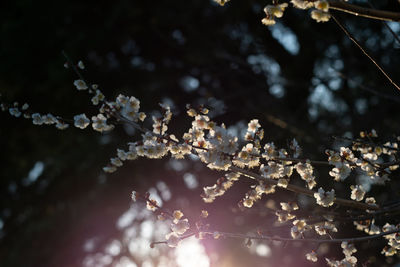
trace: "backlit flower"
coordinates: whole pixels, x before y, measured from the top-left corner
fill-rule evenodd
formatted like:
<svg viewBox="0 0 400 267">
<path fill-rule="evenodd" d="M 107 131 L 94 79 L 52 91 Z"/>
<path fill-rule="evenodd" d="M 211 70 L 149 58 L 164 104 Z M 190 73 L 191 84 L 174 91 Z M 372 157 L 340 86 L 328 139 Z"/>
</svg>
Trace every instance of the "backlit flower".
<svg viewBox="0 0 400 267">
<path fill-rule="evenodd" d="M 318 258 L 317 255 L 318 254 L 314 251 L 311 252 L 306 254 L 306 259 L 313 262 L 317 262 Z"/>
<path fill-rule="evenodd" d="M 329 21 L 329 20 L 331 16 L 328 12 L 326 12 L 319 10 L 313 10 L 311 13 L 311 17 L 318 22 L 325 22 Z"/>
<path fill-rule="evenodd" d="M 81 129 L 84 129 L 89 125 L 90 121 L 86 116 L 85 114 L 74 115 L 74 126 Z"/>
<path fill-rule="evenodd" d="M 363 185 L 355 185 L 357 186 L 351 185 L 350 188 L 352 189 L 351 194 L 351 199 L 358 201 L 364 200 L 363 199 L 364 197 L 366 192 L 365 191 L 362 186 Z"/>
<path fill-rule="evenodd" d="M 88 89 L 88 87 L 85 82 L 86 81 L 84 81 L 80 79 L 79 80 L 75 80 L 74 83 L 74 84 L 78 91 L 79 90 L 84 90 Z"/>
<path fill-rule="evenodd" d="M 330 192 L 326 192 L 321 188 L 319 188 L 318 193 L 314 193 L 314 198 L 316 199 L 317 203 L 318 204 L 324 207 L 328 207 L 333 205 L 334 203 L 335 196 L 335 192 L 333 188 Z"/>
</svg>

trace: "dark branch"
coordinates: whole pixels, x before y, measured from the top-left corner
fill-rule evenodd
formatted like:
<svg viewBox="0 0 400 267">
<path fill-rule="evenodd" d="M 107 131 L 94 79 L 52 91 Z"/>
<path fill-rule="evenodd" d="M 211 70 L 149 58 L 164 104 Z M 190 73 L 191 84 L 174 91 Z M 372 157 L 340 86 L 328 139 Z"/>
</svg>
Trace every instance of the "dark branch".
<svg viewBox="0 0 400 267">
<path fill-rule="evenodd" d="M 396 12 L 378 10 L 371 8 L 369 8 L 361 7 L 357 5 L 351 4 L 341 1 L 328 1 L 329 3 L 330 9 L 336 10 L 351 14 L 357 16 L 373 19 L 377 20 L 390 21 L 396 21 L 396 22 L 400 21 L 400 13 Z"/>
</svg>

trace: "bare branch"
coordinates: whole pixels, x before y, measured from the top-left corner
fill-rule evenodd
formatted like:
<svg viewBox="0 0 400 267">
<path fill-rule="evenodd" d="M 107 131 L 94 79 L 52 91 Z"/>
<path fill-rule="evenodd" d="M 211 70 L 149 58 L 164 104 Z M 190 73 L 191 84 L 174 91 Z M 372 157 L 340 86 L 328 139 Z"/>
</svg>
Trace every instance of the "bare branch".
<svg viewBox="0 0 400 267">
<path fill-rule="evenodd" d="M 343 31 L 356 46 L 361 50 L 363 54 L 367 56 L 370 60 L 389 81 L 393 86 L 395 86 L 400 92 L 400 86 L 397 85 L 385 71 L 376 61 L 373 57 L 369 55 L 369 54 L 361 45 L 352 35 L 345 27 L 345 26 L 340 23 L 334 15 L 331 15 L 334 20 L 336 23 Z"/>
<path fill-rule="evenodd" d="M 396 22 L 400 21 L 400 13 L 396 12 L 387 11 L 372 9 L 374 8 L 369 8 L 361 7 L 357 5 L 351 4 L 341 1 L 328 1 L 329 3 L 329 8 L 335 10 L 336 10 L 354 15 L 371 19 L 387 21 L 394 21 Z"/>
</svg>

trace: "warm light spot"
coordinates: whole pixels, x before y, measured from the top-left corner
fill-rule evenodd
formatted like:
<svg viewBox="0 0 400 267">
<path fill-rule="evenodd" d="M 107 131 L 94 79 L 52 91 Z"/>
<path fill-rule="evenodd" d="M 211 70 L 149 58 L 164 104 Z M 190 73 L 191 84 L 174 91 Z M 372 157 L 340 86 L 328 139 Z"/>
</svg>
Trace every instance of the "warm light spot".
<svg viewBox="0 0 400 267">
<path fill-rule="evenodd" d="M 137 265 L 128 258 L 129 257 L 124 256 L 119 259 L 118 263 L 116 263 L 115 267 L 137 267 Z"/>
<path fill-rule="evenodd" d="M 257 245 L 255 250 L 257 255 L 263 257 L 267 257 L 271 255 L 271 250 L 268 245 L 263 244 L 259 244 Z"/>
<path fill-rule="evenodd" d="M 176 261 L 179 267 L 185 267 L 190 266 L 193 267 L 210 267 L 210 262 L 204 248 L 199 241 L 193 237 L 192 237 L 185 240 L 183 240 L 175 250 Z"/>
</svg>

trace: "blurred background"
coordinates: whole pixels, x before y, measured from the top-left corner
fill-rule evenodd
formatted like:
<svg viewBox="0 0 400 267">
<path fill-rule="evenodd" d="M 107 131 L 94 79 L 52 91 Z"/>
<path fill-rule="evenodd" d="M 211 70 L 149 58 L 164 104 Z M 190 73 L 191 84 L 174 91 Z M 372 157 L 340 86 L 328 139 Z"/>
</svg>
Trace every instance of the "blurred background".
<svg viewBox="0 0 400 267">
<path fill-rule="evenodd" d="M 308 11 L 289 9 L 276 25 L 268 28 L 261 24 L 263 9 L 270 1 L 251 0 L 245 1 L 233 0 L 222 8 L 210 0 L 172 1 L 51 1 L 16 0 L 3 3 L 0 12 L 0 91 L 3 102 L 29 103 L 32 110 L 44 114 L 50 113 L 68 118 L 85 112 L 89 117 L 98 113 L 87 95 L 77 91 L 72 84 L 77 75 L 63 67 L 65 60 L 60 51 L 65 50 L 74 61 L 82 60 L 86 64 L 85 77 L 98 85 L 110 100 L 120 93 L 135 96 L 141 100 L 141 110 L 151 113 L 158 109 L 158 103 L 170 103 L 175 117 L 168 128 L 179 137 L 190 125 L 190 119 L 185 114 L 185 104 L 205 104 L 211 109 L 210 116 L 219 123 L 224 122 L 232 133 L 243 135 L 249 120 L 258 118 L 265 131 L 265 140 L 284 148 L 294 136 L 303 148 L 305 157 L 325 161 L 324 149 L 340 145 L 331 137 L 338 136 L 356 137 L 361 130 L 375 129 L 384 141 L 399 134 L 399 118 L 400 94 L 350 41 L 333 21 L 321 24 L 311 20 Z M 217 266 L 325 266 L 324 257 L 344 258 L 339 247 L 255 242 L 246 247 L 245 241 L 229 239 L 207 240 L 188 239 L 175 250 L 162 245 L 149 249 L 150 241 L 164 239 L 170 224 L 157 221 L 141 202 L 131 203 L 130 191 L 149 192 L 169 210 L 181 209 L 193 224 L 203 208 L 210 213 L 208 221 L 214 229 L 247 233 L 259 229 L 283 236 L 289 236 L 290 227 L 273 227 L 276 218 L 264 205 L 279 206 L 280 201 L 301 200 L 302 197 L 280 191 L 270 197 L 265 197 L 251 209 L 239 212 L 237 205 L 253 182 L 244 179 L 212 204 L 203 203 L 200 196 L 203 186 L 213 185 L 224 173 L 210 171 L 195 158 L 179 161 L 169 159 L 157 160 L 140 159 L 128 163 L 111 175 L 103 173 L 102 169 L 116 153 L 117 148 L 127 149 L 127 142 L 138 140 L 141 136 L 131 128 L 122 126 L 107 134 L 73 128 L 61 132 L 50 126 L 35 126 L 29 120 L 12 118 L 7 111 L 0 114 L 0 266 L 117 266 L 121 267 L 182 266 L 200 267 Z M 336 15 L 395 80 L 400 83 L 399 43 L 383 23 L 343 14 Z M 356 255 L 364 266 L 394 266 L 398 261 L 396 257 L 384 258 L 380 253 L 385 241 L 377 240 L 359 246 Z M 392 184 L 372 186 L 367 196 L 375 195 L 379 204 L 399 199 L 399 174 L 394 172 Z M 349 185 L 361 178 L 354 174 L 341 186 L 328 177 L 329 168 L 316 169 L 318 184 L 335 188 L 340 196 L 349 197 Z M 398 1 L 369 1 L 378 8 L 400 12 Z M 355 232 L 351 223 L 341 225 L 342 232 L 337 236 L 362 236 L 361 232 Z M 321 257 L 316 264 L 306 261 L 304 254 L 318 248 Z M 400 34 L 400 24 L 388 23 L 394 34 Z M 351 1 L 366 6 L 367 1 Z M 299 177 L 293 177 L 294 183 L 301 182 Z"/>
</svg>

